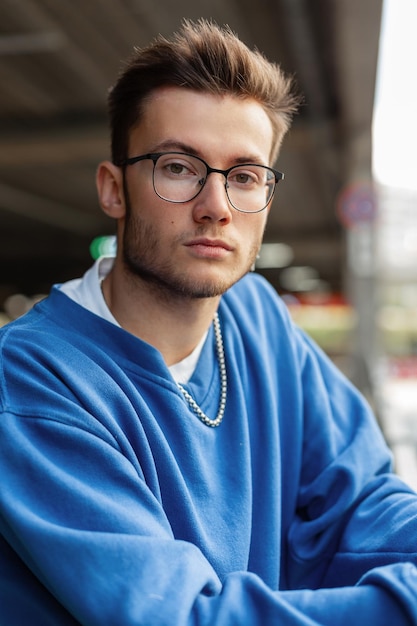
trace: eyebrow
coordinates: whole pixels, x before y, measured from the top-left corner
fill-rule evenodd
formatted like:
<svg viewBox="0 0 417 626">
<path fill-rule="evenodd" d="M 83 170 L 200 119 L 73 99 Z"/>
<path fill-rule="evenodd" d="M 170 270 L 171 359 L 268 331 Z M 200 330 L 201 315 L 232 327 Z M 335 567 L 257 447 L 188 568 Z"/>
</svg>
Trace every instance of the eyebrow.
<svg viewBox="0 0 417 626">
<path fill-rule="evenodd" d="M 178 151 L 186 153 L 197 156 L 199 156 L 198 151 L 190 145 L 184 143 L 177 140 L 171 140 L 169 139 L 157 144 L 156 144 L 152 152 L 157 152 L 166 150 L 171 151 Z"/>
<path fill-rule="evenodd" d="M 172 139 L 168 139 L 156 144 L 151 152 L 158 152 L 167 150 L 177 152 L 175 151 L 182 152 L 198 157 L 203 158 L 205 157 L 197 150 L 193 147 L 180 141 Z M 231 160 L 237 164 L 246 164 L 251 163 L 265 165 L 262 159 L 254 155 L 239 156 Z"/>
</svg>

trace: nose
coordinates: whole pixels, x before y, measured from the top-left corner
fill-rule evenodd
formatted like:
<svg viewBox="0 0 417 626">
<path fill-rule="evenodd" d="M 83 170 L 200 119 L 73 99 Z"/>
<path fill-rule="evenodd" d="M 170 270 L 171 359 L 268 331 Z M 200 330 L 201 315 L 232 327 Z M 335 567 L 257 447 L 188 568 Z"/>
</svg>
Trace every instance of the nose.
<svg viewBox="0 0 417 626">
<path fill-rule="evenodd" d="M 215 172 L 211 172 L 207 177 L 204 187 L 194 201 L 193 214 L 194 219 L 199 222 L 206 221 L 218 221 L 224 223 L 228 223 L 232 217 L 232 208 L 229 202 L 226 191 L 226 179 L 223 174 Z"/>
</svg>

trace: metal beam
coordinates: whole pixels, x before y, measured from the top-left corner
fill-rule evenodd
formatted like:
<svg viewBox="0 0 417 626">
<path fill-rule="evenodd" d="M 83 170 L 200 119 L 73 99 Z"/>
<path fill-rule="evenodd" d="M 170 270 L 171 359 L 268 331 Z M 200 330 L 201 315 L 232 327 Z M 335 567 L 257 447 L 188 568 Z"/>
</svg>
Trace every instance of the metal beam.
<svg viewBox="0 0 417 626">
<path fill-rule="evenodd" d="M 78 210 L 73 207 L 66 206 L 46 198 L 29 193 L 0 182 L 0 195 L 1 201 L 0 210 L 15 213 L 39 222 L 47 224 L 77 235 L 95 234 L 100 231 L 101 222 L 100 215 L 95 216 Z"/>
</svg>

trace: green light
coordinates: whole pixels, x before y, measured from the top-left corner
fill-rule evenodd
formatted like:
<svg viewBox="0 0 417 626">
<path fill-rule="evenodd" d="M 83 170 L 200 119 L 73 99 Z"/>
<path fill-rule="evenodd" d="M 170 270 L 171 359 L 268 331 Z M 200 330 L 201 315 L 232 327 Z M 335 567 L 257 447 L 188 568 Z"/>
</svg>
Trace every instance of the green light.
<svg viewBox="0 0 417 626">
<path fill-rule="evenodd" d="M 113 236 L 98 236 L 91 242 L 89 250 L 92 257 L 95 260 L 102 256 L 114 256 L 116 252 L 116 238 Z"/>
</svg>

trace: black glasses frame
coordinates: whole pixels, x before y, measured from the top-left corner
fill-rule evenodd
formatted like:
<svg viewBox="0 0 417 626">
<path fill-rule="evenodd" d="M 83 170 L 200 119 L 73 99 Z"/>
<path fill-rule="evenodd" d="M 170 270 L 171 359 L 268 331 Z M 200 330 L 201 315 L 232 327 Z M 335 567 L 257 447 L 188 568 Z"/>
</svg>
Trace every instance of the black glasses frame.
<svg viewBox="0 0 417 626">
<path fill-rule="evenodd" d="M 197 197 L 204 187 L 208 177 L 212 173 L 217 173 L 222 174 L 225 178 L 225 188 L 227 197 L 229 202 L 234 209 L 240 212 L 247 213 L 258 213 L 264 210 L 272 200 L 274 196 L 276 187 L 279 181 L 284 179 L 284 174 L 273 168 L 256 163 L 246 163 L 235 165 L 225 170 L 214 168 L 208 165 L 206 161 L 198 156 L 182 152 L 174 151 L 166 151 L 168 152 L 149 153 L 128 158 L 117 164 L 120 166 L 125 167 L 144 160 L 152 160 L 153 164 L 153 172 L 152 179 L 154 191 L 158 197 L 170 203 L 181 204 L 191 201 Z M 168 154 L 172 154 L 191 157 L 201 162 L 206 168 L 206 177 L 200 181 L 201 186 L 197 193 L 189 199 L 184 201 L 170 200 L 162 196 L 156 191 L 154 177 L 155 167 L 159 158 Z M 270 198 L 265 206 L 256 211 L 245 211 L 235 206 L 230 199 L 227 189 L 227 179 L 230 172 L 235 169 L 243 167 L 246 165 L 253 165 L 263 168 L 272 172 L 274 176 L 274 188 Z"/>
</svg>

